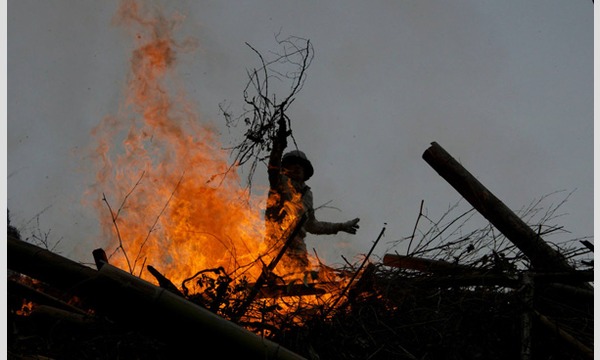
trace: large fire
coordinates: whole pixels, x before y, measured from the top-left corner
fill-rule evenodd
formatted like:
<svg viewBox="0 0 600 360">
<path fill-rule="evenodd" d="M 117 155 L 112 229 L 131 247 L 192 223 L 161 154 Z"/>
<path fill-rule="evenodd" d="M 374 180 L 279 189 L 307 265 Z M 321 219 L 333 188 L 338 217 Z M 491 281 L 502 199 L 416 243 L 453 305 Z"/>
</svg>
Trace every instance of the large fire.
<svg viewBox="0 0 600 360">
<path fill-rule="evenodd" d="M 177 79 L 176 66 L 178 53 L 189 50 L 193 41 L 175 41 L 174 32 L 182 20 L 181 16 L 167 18 L 158 11 L 153 12 L 145 10 L 135 0 L 124 0 L 114 20 L 128 31 L 135 45 L 130 61 L 130 68 L 123 101 L 116 116 L 107 116 L 92 132 L 97 144 L 95 155 L 98 160 L 97 185 L 93 188 L 104 237 L 111 240 L 106 248 L 110 263 L 152 282 L 157 282 L 145 268 L 150 264 L 178 286 L 198 272 L 207 269 L 222 268 L 232 278 L 246 277 L 250 283 L 257 280 L 261 272 L 276 254 L 270 253 L 264 242 L 265 230 L 263 214 L 266 196 L 255 188 L 251 197 L 234 171 L 228 171 L 228 153 L 224 151 L 215 128 L 201 120 Z M 280 228 L 282 237 L 288 234 L 294 224 L 284 224 Z"/>
<path fill-rule="evenodd" d="M 189 50 L 174 39 L 173 32 L 181 18 L 168 19 L 159 14 L 146 13 L 136 1 L 123 1 L 115 20 L 133 35 L 135 48 L 131 55 L 130 70 L 123 103 L 116 116 L 106 117 L 94 130 L 93 135 L 98 142 L 96 152 L 100 163 L 95 190 L 103 192 L 97 202 L 103 229 L 112 243 L 106 248 L 116 250 L 109 262 L 148 279 L 143 268 L 150 263 L 177 284 L 200 269 L 222 266 L 229 271 L 252 261 L 260 253 L 265 227 L 261 217 L 261 198 L 249 197 L 233 170 L 226 175 L 228 154 L 223 151 L 215 128 L 201 121 L 176 79 L 175 65 L 178 50 Z"/>
</svg>

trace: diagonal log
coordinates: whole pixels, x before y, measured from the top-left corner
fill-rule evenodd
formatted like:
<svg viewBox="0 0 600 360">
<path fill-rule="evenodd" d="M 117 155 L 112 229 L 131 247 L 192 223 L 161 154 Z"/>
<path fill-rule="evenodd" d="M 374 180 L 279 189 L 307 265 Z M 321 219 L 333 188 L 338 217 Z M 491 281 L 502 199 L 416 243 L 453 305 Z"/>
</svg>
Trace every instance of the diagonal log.
<svg viewBox="0 0 600 360">
<path fill-rule="evenodd" d="M 540 271 L 569 271 L 574 270 L 562 255 L 551 247 L 521 219 L 474 177 L 436 142 L 432 142 L 430 147 L 422 154 L 423 159 L 451 185 L 479 212 L 510 240 L 529 260 L 534 269 Z"/>
</svg>

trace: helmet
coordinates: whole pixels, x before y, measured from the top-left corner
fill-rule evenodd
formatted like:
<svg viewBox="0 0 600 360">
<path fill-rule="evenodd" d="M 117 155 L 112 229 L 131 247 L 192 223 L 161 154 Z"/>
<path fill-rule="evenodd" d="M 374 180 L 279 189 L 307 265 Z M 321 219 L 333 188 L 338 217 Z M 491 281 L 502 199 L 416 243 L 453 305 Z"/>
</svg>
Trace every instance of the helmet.
<svg viewBox="0 0 600 360">
<path fill-rule="evenodd" d="M 282 160 L 282 168 L 292 164 L 297 164 L 301 165 L 304 169 L 304 181 L 308 180 L 314 173 L 313 167 L 311 163 L 303 152 L 298 150 L 294 150 L 287 153 L 283 155 Z"/>
</svg>

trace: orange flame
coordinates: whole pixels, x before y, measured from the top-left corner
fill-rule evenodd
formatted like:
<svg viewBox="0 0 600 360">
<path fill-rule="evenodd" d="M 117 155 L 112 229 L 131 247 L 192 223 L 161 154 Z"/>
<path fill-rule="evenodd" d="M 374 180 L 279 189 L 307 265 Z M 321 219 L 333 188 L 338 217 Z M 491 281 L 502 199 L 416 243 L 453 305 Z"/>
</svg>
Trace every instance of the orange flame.
<svg viewBox="0 0 600 360">
<path fill-rule="evenodd" d="M 260 215 L 262 203 L 259 198 L 250 198 L 233 172 L 215 182 L 216 175 L 224 174 L 228 168 L 227 155 L 221 148 L 216 129 L 202 122 L 177 85 L 174 68 L 178 51 L 186 48 L 174 40 L 173 33 L 178 21 L 144 13 L 136 1 L 124 1 L 115 20 L 133 31 L 136 47 L 131 56 L 131 66 L 124 103 L 117 116 L 105 118 L 92 132 L 98 144 L 95 151 L 100 165 L 94 190 L 105 194 L 104 202 L 97 199 L 103 231 L 111 231 L 104 235 L 112 240 L 108 249 L 119 249 L 110 262 L 137 274 L 147 264 L 153 265 L 177 284 L 201 269 L 220 266 L 230 270 L 254 259 L 260 252 L 264 235 L 264 225 Z M 112 210 L 112 216 L 108 214 L 107 207 Z"/>
<path fill-rule="evenodd" d="M 111 242 L 106 247 L 110 263 L 155 283 L 155 279 L 143 269 L 150 264 L 178 286 L 201 270 L 222 267 L 231 278 L 246 276 L 250 282 L 256 280 L 265 266 L 277 255 L 277 248 L 267 246 L 264 240 L 268 228 L 270 238 L 284 239 L 298 219 L 289 215 L 285 224 L 266 224 L 262 215 L 265 209 L 266 191 L 254 188 L 255 195 L 249 196 L 235 172 L 228 172 L 228 154 L 222 150 L 215 127 L 201 121 L 178 82 L 175 67 L 178 53 L 188 50 L 193 41 L 176 42 L 172 34 L 182 17 L 166 18 L 159 13 L 155 15 L 144 12 L 135 0 L 124 0 L 115 21 L 132 32 L 136 46 L 132 54 L 124 101 L 116 116 L 108 116 L 91 132 L 97 143 L 94 153 L 98 168 L 96 183 L 89 191 L 99 215 L 104 238 Z M 288 207 L 300 202 L 293 194 L 285 210 L 288 214 L 297 213 L 297 209 Z M 320 302 L 334 296 L 327 294 L 319 299 L 302 298 L 303 302 Z M 283 311 L 298 309 L 291 301 L 280 305 Z M 281 263 L 278 269 L 285 269 L 285 273 L 294 272 L 288 264 Z M 335 280 L 334 274 L 321 274 L 327 278 Z"/>
</svg>

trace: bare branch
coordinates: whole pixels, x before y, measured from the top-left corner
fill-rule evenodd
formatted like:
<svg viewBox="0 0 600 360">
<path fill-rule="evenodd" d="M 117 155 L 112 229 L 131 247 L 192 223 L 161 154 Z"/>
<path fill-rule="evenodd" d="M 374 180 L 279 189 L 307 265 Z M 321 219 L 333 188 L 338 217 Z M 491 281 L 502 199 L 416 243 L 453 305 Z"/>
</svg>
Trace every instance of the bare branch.
<svg viewBox="0 0 600 360">
<path fill-rule="evenodd" d="M 241 139 L 236 140 L 234 145 L 226 149 L 231 150 L 232 162 L 224 174 L 225 177 L 232 169 L 248 165 L 247 186 L 251 189 L 253 177 L 258 165 L 268 159 L 279 130 L 278 121 L 283 119 L 288 130 L 285 136 L 290 136 L 297 147 L 291 128 L 291 120 L 286 114 L 289 107 L 294 101 L 296 96 L 303 86 L 306 79 L 306 72 L 314 56 L 312 45 L 309 40 L 296 37 L 291 37 L 281 40 L 275 37 L 280 48 L 279 52 L 270 52 L 272 58 L 267 59 L 255 48 L 249 44 L 245 44 L 258 56 L 260 65 L 256 68 L 247 71 L 248 81 L 243 90 L 244 102 L 246 106 L 240 116 L 234 118 L 230 111 L 221 105 L 220 109 L 225 117 L 227 128 L 239 127 L 243 134 Z M 291 82 L 289 92 L 282 98 L 271 90 L 273 80 L 281 82 Z"/>
</svg>

